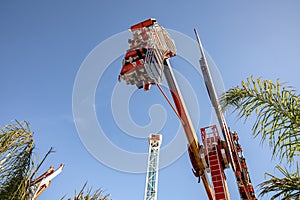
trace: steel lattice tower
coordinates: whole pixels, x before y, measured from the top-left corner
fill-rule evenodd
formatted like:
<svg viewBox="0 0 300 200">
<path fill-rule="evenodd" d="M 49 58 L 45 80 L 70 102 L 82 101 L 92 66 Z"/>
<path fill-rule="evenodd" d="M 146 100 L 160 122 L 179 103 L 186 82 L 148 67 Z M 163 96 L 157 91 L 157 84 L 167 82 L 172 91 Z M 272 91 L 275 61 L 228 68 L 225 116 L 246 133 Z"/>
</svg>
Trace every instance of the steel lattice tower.
<svg viewBox="0 0 300 200">
<path fill-rule="evenodd" d="M 157 198 L 157 192 L 158 174 L 159 154 L 161 142 L 162 142 L 162 135 L 158 134 L 151 134 L 148 139 L 149 143 L 149 151 L 148 160 L 147 175 L 146 182 L 145 195 L 144 200 L 156 200 Z"/>
</svg>

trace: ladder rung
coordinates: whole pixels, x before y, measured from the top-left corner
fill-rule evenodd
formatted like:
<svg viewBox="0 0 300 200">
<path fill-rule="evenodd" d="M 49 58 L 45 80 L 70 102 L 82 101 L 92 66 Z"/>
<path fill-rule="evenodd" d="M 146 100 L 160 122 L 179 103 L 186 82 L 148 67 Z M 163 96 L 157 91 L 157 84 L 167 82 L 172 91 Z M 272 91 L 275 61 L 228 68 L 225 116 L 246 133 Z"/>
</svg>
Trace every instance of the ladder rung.
<svg viewBox="0 0 300 200">
<path fill-rule="evenodd" d="M 209 162 L 210 166 L 219 166 L 221 165 L 217 162 Z"/>
<path fill-rule="evenodd" d="M 219 175 L 214 175 L 216 176 L 212 176 L 212 182 L 218 181 L 222 180 L 222 177 Z"/>
<path fill-rule="evenodd" d="M 215 189 L 216 186 L 217 187 L 223 187 L 223 182 L 221 181 L 217 181 L 219 182 L 214 182 L 213 184 Z"/>
</svg>

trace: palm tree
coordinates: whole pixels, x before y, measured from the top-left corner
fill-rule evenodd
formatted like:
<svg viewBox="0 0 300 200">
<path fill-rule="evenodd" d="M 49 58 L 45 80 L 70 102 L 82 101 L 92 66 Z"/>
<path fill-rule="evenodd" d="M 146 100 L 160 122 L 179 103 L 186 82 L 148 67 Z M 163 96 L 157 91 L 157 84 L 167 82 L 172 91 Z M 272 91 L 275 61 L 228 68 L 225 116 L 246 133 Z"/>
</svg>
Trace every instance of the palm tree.
<svg viewBox="0 0 300 200">
<path fill-rule="evenodd" d="M 31 132 L 29 124 L 25 121 L 20 123 L 21 122 L 16 121 L 16 123 L 7 125 L 0 129 L 0 199 L 11 200 L 28 200 L 32 199 L 33 194 L 37 188 L 31 184 L 37 174 L 39 169 L 49 154 L 53 152 L 53 148 L 51 148 L 44 157 L 40 163 L 36 164 L 32 158 L 34 147 L 33 132 Z M 78 195 L 75 194 L 74 200 L 108 200 L 108 194 L 102 197 L 103 191 L 99 189 L 93 192 L 90 188 L 85 195 L 83 189 L 84 191 L 85 185 L 84 186 Z"/>
<path fill-rule="evenodd" d="M 297 95 L 292 87 L 286 87 L 278 80 L 274 83 L 270 80 L 255 79 L 252 76 L 245 81 L 242 81 L 241 85 L 230 89 L 223 94 L 220 100 L 223 109 L 233 108 L 233 112 L 238 112 L 238 116 L 247 120 L 252 114 L 256 114 L 256 120 L 253 125 L 252 130 L 255 137 L 260 136 L 263 143 L 267 141 L 272 150 L 272 158 L 277 157 L 281 161 L 286 160 L 291 167 L 294 163 L 294 159 L 300 155 L 300 114 L 299 95 Z M 291 173 L 279 166 L 275 166 L 283 176 L 283 178 L 278 178 L 268 173 L 265 174 L 270 178 L 259 185 L 260 189 L 260 196 L 263 196 L 268 193 L 273 192 L 272 200 L 278 197 L 282 199 L 296 199 L 300 198 L 300 177 L 298 168 L 298 164 L 296 164 L 296 172 Z"/>
<path fill-rule="evenodd" d="M 6 200 L 15 199 L 22 200 L 28 198 L 29 194 L 31 165 L 31 157 L 34 146 L 33 137 L 33 133 L 30 131 L 29 124 L 25 122 L 23 124 L 18 122 L 15 124 L 11 124 L 3 127 L 0 131 L 0 195 L 1 199 L 8 199 Z"/>
</svg>

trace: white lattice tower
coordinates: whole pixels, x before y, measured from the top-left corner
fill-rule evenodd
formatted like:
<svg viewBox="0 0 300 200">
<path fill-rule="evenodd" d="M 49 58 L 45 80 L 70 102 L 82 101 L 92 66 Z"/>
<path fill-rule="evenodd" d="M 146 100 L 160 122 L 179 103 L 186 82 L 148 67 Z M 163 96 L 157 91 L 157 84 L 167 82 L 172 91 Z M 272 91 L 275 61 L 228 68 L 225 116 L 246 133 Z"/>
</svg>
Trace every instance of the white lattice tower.
<svg viewBox="0 0 300 200">
<path fill-rule="evenodd" d="M 158 174 L 159 154 L 161 142 L 162 142 L 162 135 L 158 134 L 151 134 L 148 139 L 149 143 L 149 149 L 148 162 L 147 173 L 146 182 L 145 195 L 144 200 L 156 200 L 157 198 L 157 192 Z"/>
</svg>

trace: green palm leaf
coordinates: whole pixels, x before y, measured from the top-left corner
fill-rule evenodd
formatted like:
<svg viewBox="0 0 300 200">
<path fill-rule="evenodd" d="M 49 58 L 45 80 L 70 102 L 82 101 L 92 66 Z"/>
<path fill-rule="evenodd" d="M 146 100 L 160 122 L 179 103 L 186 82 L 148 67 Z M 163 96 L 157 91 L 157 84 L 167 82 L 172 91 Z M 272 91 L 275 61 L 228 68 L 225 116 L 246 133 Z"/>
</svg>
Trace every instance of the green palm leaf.
<svg viewBox="0 0 300 200">
<path fill-rule="evenodd" d="M 235 113 L 237 111 L 240 118 L 245 118 L 245 122 L 255 111 L 256 119 L 252 128 L 254 137 L 261 136 L 261 142 L 268 141 L 269 146 L 273 149 L 272 153 L 273 157 L 278 156 L 280 161 L 286 158 L 291 167 L 295 157 L 300 156 L 300 116 L 299 95 L 296 95 L 294 89 L 290 87 L 286 87 L 278 80 L 274 83 L 270 80 L 261 81 L 260 78 L 256 79 L 250 77 L 239 86 L 230 89 L 223 94 L 220 100 L 223 110 L 232 107 Z M 265 173 L 269 179 L 259 185 L 260 192 L 260 196 L 272 193 L 271 200 L 278 198 L 287 200 L 290 199 L 300 199 L 300 176 L 298 167 L 298 163 L 296 173 L 289 173 L 287 169 L 277 166 L 276 167 L 283 176 L 283 178 L 279 178 L 269 173 Z"/>
<path fill-rule="evenodd" d="M 33 134 L 30 130 L 28 123 L 26 122 L 21 123 L 17 122 L 18 123 L 5 126 L 0 130 L 0 190 L 0 199 L 5 199 L 9 200 L 12 199 L 17 200 L 22 199 L 22 200 L 27 198 L 29 194 L 30 181 L 29 176 L 31 168 L 30 169 L 31 161 L 31 155 L 34 147 L 33 138 L 32 139 Z"/>
<path fill-rule="evenodd" d="M 260 191 L 261 191 L 259 196 L 263 196 L 267 194 L 272 192 L 273 194 L 271 198 L 271 200 L 281 197 L 279 198 L 285 200 L 289 200 L 293 199 L 298 200 L 300 197 L 300 177 L 298 165 L 297 166 L 297 170 L 293 173 L 289 173 L 287 169 L 283 169 L 282 167 L 278 166 L 276 166 L 277 170 L 285 177 L 281 178 L 278 178 L 272 174 L 266 173 L 266 176 L 270 178 L 266 181 L 262 183 L 259 185 Z"/>
<path fill-rule="evenodd" d="M 104 191 L 102 189 L 98 189 L 94 191 L 92 191 L 92 188 L 86 190 L 86 192 L 84 192 L 84 191 L 86 187 L 87 183 L 86 182 L 78 194 L 77 195 L 75 190 L 75 194 L 73 200 L 110 200 L 109 196 L 111 196 L 108 194 L 104 195 Z M 72 198 L 67 199 L 70 200 L 72 200 Z M 65 197 L 61 198 L 64 199 L 64 198 Z"/>
<path fill-rule="evenodd" d="M 273 151 L 273 156 L 279 156 L 280 160 L 286 158 L 292 164 L 294 156 L 299 156 L 300 148 L 300 116 L 299 95 L 296 95 L 294 90 L 290 87 L 283 87 L 281 83 L 278 80 L 274 83 L 270 80 L 261 81 L 260 78 L 256 79 L 250 77 L 239 86 L 230 89 L 223 94 L 220 100 L 223 108 L 233 107 L 234 111 L 238 111 L 239 117 L 244 117 L 246 121 L 251 114 L 255 113 L 257 117 L 252 129 L 254 136 L 261 136 L 262 143 L 267 140 Z"/>
</svg>

